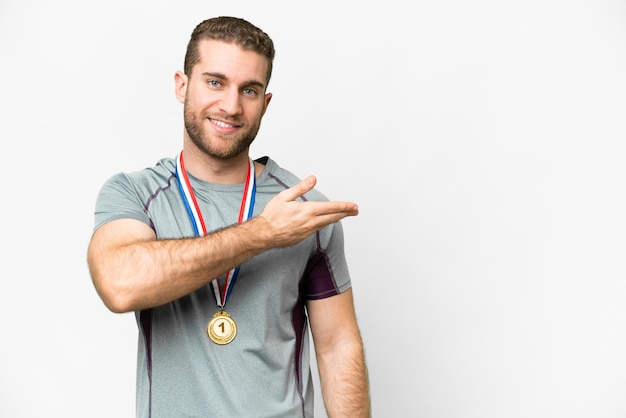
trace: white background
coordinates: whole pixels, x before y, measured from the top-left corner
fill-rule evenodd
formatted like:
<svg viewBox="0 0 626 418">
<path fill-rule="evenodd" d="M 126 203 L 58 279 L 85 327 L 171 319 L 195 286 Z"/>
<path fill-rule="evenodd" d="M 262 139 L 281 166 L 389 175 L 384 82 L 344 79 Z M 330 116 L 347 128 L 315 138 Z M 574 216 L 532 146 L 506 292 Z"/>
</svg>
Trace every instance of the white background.
<svg viewBox="0 0 626 418">
<path fill-rule="evenodd" d="M 306 2 L 237 1 L 223 2 L 1 0 L 0 5 L 0 137 L 4 168 L 0 226 L 0 417 L 133 417 L 136 333 L 133 314 L 115 315 L 106 310 L 92 288 L 85 261 L 97 190 L 110 174 L 152 166 L 161 156 L 175 156 L 182 146 L 182 107 L 173 94 L 173 73 L 181 68 L 186 44 L 193 27 L 207 17 L 224 14 L 245 17 L 271 34 L 278 50 L 270 90 L 275 94 L 252 151 L 253 156 L 269 155 L 299 175 L 317 174 L 319 189 L 332 199 L 356 201 L 362 214 L 344 222 L 348 257 L 369 367 L 374 416 L 383 418 L 626 417 L 626 223 L 625 219 L 626 3 L 606 0 L 446 1 Z"/>
</svg>

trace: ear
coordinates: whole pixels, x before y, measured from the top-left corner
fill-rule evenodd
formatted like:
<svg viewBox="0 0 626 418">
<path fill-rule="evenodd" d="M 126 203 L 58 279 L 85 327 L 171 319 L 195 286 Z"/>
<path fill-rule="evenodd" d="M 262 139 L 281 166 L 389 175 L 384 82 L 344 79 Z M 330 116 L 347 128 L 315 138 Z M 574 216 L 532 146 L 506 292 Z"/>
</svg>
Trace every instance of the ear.
<svg viewBox="0 0 626 418">
<path fill-rule="evenodd" d="M 266 93 L 264 99 L 264 105 L 262 115 L 264 115 L 267 109 L 273 95 L 271 94 L 273 93 Z"/>
<path fill-rule="evenodd" d="M 181 71 L 177 71 L 174 76 L 175 86 L 175 94 L 177 98 L 181 103 L 185 103 L 186 92 L 188 84 L 188 76 Z"/>
</svg>

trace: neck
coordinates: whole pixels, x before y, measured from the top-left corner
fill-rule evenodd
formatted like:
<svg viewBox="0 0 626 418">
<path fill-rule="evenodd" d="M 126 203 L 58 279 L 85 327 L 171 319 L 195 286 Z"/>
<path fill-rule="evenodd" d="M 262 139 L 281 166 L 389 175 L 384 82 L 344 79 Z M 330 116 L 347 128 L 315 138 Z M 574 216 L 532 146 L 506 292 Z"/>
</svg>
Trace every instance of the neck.
<svg viewBox="0 0 626 418">
<path fill-rule="evenodd" d="M 229 159 L 221 159 L 209 156 L 195 148 L 185 147 L 183 149 L 184 163 L 186 171 L 197 178 L 207 182 L 222 184 L 238 184 L 244 182 L 248 171 L 248 165 L 249 157 L 247 152 Z"/>
</svg>

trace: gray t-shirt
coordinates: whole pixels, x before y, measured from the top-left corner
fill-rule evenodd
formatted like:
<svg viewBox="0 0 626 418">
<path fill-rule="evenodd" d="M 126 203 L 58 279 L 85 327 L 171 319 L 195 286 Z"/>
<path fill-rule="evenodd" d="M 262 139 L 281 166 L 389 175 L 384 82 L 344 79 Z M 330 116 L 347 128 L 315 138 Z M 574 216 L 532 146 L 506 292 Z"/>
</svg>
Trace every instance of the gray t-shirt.
<svg viewBox="0 0 626 418">
<path fill-rule="evenodd" d="M 325 298 L 344 292 L 351 284 L 343 247 L 343 234 L 340 222 L 325 228 L 294 246 L 269 250 L 243 263 L 225 309 L 237 323 L 237 337 L 227 345 L 216 345 L 207 337 L 207 323 L 218 310 L 210 285 L 172 302 L 136 313 L 138 328 L 137 387 L 137 417 L 164 418 L 181 417 L 313 417 L 313 390 L 309 359 L 308 323 L 305 306 L 307 300 Z M 132 173 L 118 173 L 105 182 L 98 196 L 95 214 L 95 228 L 115 219 L 130 218 L 144 222 L 154 230 L 159 239 L 193 237 L 194 230 L 181 197 L 175 172 L 175 158 L 164 158 L 153 167 Z M 189 176 L 209 233 L 237 222 L 243 186 L 207 183 Z M 258 159 L 266 166 L 257 179 L 253 217 L 259 215 L 271 197 L 300 181 L 295 175 L 279 167 L 271 158 Z M 303 197 L 307 200 L 323 201 L 328 199 L 314 189 Z"/>
</svg>

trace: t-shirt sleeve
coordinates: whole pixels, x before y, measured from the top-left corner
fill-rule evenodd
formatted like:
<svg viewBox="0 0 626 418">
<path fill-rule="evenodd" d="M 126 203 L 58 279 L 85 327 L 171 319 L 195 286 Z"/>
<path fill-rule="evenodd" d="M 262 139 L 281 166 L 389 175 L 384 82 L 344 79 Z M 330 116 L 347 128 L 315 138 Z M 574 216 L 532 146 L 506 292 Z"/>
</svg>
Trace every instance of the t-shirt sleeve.
<svg viewBox="0 0 626 418">
<path fill-rule="evenodd" d="M 96 200 L 95 215 L 95 223 L 94 230 L 111 221 L 119 219 L 135 219 L 145 223 L 151 227 L 151 221 L 145 210 L 144 204 L 128 176 L 122 173 L 118 173 L 107 180 L 103 185 L 100 190 Z"/>
<path fill-rule="evenodd" d="M 327 298 L 342 293 L 351 287 L 351 282 L 344 249 L 343 227 L 339 221 L 321 230 L 318 235 L 319 243 L 318 251 L 309 259 L 302 282 L 302 293 L 305 299 L 310 300 Z"/>
</svg>

